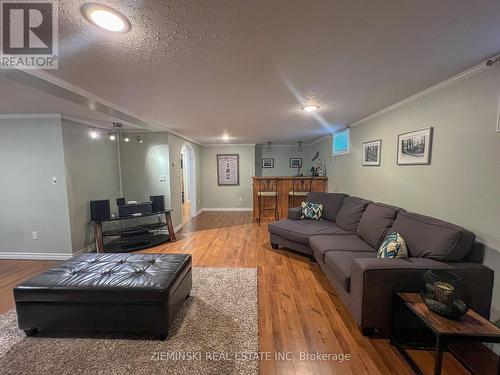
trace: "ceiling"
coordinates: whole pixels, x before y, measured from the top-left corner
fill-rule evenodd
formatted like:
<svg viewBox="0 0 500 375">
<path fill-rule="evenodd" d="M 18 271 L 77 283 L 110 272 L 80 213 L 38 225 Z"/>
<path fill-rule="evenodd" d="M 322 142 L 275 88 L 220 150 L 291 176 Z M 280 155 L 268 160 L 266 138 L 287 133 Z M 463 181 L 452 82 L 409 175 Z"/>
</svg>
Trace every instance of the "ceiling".
<svg viewBox="0 0 500 375">
<path fill-rule="evenodd" d="M 157 124 L 203 143 L 222 143 L 222 134 L 227 132 L 231 143 L 294 143 L 301 140 L 307 143 L 344 126 L 352 123 L 477 64 L 500 51 L 500 2 L 496 0 L 387 0 L 383 1 L 329 0 L 321 1 L 269 0 L 113 1 L 104 1 L 130 18 L 132 29 L 128 34 L 112 34 L 87 23 L 79 13 L 80 1 L 59 0 L 59 69 L 47 72 Z M 308 100 L 321 105 L 319 112 L 311 115 L 299 109 Z"/>
<path fill-rule="evenodd" d="M 111 129 L 113 122 L 124 122 L 116 118 L 97 112 L 85 107 L 46 93 L 28 86 L 0 76 L 0 115 L 23 114 L 60 114 L 64 117 L 80 123 L 105 129 Z M 130 124 L 123 124 L 125 129 L 136 129 Z"/>
</svg>

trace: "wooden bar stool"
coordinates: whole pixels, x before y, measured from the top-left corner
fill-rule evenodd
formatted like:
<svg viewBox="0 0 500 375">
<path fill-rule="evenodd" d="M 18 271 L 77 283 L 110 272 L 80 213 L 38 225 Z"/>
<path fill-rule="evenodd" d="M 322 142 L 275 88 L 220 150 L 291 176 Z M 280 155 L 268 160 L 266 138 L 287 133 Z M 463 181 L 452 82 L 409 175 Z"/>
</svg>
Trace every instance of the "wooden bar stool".
<svg viewBox="0 0 500 375">
<path fill-rule="evenodd" d="M 296 198 L 300 198 L 303 199 L 310 193 L 312 189 L 313 177 L 307 178 L 298 178 L 292 177 L 292 190 L 288 194 L 288 207 L 295 207 Z"/>
<path fill-rule="evenodd" d="M 259 179 L 258 181 L 257 204 L 258 202 L 258 221 L 260 227 L 261 219 L 261 215 L 263 211 L 273 211 L 275 220 L 279 220 L 278 205 L 278 179 Z M 264 204 L 267 197 L 273 198 L 274 205 L 266 207 Z"/>
</svg>

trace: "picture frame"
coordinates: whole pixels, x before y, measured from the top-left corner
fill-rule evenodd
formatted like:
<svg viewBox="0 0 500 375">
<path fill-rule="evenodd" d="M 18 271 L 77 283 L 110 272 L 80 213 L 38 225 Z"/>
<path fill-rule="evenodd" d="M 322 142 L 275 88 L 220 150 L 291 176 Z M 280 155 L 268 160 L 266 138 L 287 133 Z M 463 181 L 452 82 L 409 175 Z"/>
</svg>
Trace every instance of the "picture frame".
<svg viewBox="0 0 500 375">
<path fill-rule="evenodd" d="M 239 160 L 239 154 L 217 154 L 217 176 L 218 186 L 240 186 Z"/>
<path fill-rule="evenodd" d="M 409 132 L 398 135 L 397 160 L 397 165 L 427 165 L 431 163 L 433 127 L 426 128 Z"/>
<path fill-rule="evenodd" d="M 302 166 L 302 158 L 290 158 L 289 161 L 289 167 L 292 168 L 301 168 Z"/>
<path fill-rule="evenodd" d="M 381 155 L 381 151 L 382 139 L 377 139 L 379 140 L 375 140 L 363 143 L 363 155 L 362 166 L 380 166 Z"/>
<path fill-rule="evenodd" d="M 263 168 L 274 168 L 274 158 L 263 158 L 261 162 L 262 163 L 261 166 Z"/>
</svg>

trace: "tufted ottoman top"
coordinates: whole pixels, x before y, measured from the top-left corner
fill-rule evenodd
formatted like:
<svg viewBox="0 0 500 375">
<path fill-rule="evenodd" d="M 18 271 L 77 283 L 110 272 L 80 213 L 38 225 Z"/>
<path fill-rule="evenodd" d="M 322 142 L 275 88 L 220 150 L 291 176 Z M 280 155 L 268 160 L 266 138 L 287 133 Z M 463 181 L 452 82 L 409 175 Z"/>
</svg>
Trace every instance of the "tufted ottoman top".
<svg viewBox="0 0 500 375">
<path fill-rule="evenodd" d="M 14 290 L 16 301 L 26 301 L 111 303 L 164 302 L 176 287 L 178 283 L 191 269 L 191 255 L 187 254 L 84 254 L 76 256 L 61 264 L 18 285 Z"/>
</svg>

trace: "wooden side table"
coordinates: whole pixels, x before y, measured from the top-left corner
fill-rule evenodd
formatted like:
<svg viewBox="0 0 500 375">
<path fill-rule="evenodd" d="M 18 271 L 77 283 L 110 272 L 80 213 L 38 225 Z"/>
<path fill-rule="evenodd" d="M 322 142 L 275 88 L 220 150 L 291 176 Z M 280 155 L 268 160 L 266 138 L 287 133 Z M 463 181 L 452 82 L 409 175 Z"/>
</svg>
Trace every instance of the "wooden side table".
<svg viewBox="0 0 500 375">
<path fill-rule="evenodd" d="M 395 294 L 395 298 L 393 306 L 393 322 L 391 344 L 395 346 L 403 357 L 412 368 L 416 374 L 422 374 L 422 371 L 406 351 L 405 348 L 429 350 L 429 345 L 423 344 L 428 342 L 429 338 L 434 341 L 435 360 L 434 371 L 435 375 L 441 374 L 443 352 L 447 349 L 447 344 L 453 341 L 469 341 L 500 343 L 500 328 L 470 309 L 460 320 L 451 320 L 434 313 L 428 309 L 418 293 L 404 293 L 400 292 Z M 412 326 L 416 323 L 420 323 L 418 327 Z M 496 373 L 500 374 L 500 367 Z"/>
</svg>

